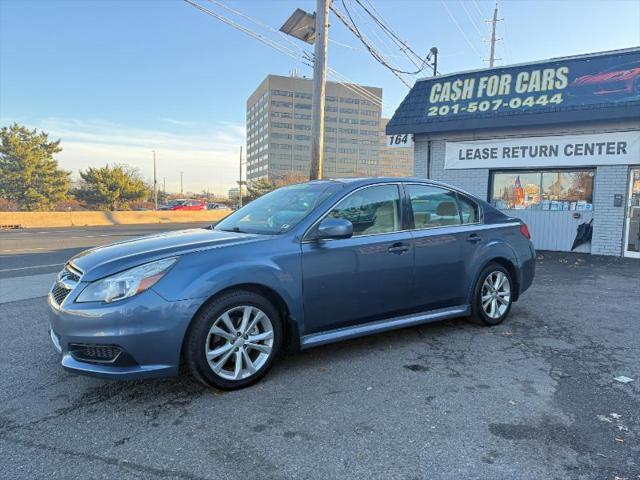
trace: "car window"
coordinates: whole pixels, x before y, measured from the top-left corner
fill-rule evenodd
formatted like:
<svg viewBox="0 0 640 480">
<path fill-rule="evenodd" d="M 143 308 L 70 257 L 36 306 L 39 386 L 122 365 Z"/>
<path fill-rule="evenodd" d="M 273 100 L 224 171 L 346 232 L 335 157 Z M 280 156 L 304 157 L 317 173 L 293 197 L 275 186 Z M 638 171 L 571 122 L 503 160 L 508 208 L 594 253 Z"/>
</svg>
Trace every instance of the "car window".
<svg viewBox="0 0 640 480">
<path fill-rule="evenodd" d="M 327 181 L 325 182 L 296 184 L 277 189 L 254 200 L 225 218 L 216 225 L 215 230 L 231 231 L 271 235 L 277 235 L 288 231 L 314 210 L 320 203 L 344 187 L 342 183 Z"/>
<path fill-rule="evenodd" d="M 472 200 L 458 194 L 458 201 L 462 218 L 463 224 L 468 224 L 477 223 L 479 220 L 479 212 L 478 205 Z"/>
<path fill-rule="evenodd" d="M 345 218 L 353 223 L 354 236 L 386 233 L 400 230 L 400 199 L 398 187 L 394 185 L 381 185 L 364 188 L 351 194 L 337 204 L 328 216 L 334 218 Z"/>
<path fill-rule="evenodd" d="M 453 192 L 439 187 L 423 185 L 407 185 L 406 189 L 409 195 L 414 219 L 414 225 L 416 229 L 438 227 L 456 225 L 460 225 L 461 223 L 456 194 Z"/>
</svg>

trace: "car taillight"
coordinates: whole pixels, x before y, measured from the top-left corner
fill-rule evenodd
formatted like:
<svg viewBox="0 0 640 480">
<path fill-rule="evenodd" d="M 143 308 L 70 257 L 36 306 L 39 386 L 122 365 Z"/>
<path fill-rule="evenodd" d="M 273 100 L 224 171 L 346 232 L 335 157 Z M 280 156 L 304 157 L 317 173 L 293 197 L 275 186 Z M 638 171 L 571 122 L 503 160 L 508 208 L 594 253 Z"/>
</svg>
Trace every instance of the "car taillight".
<svg viewBox="0 0 640 480">
<path fill-rule="evenodd" d="M 520 223 L 520 232 L 523 236 L 529 240 L 531 240 L 531 236 L 528 228 L 526 224 L 524 223 Z"/>
</svg>

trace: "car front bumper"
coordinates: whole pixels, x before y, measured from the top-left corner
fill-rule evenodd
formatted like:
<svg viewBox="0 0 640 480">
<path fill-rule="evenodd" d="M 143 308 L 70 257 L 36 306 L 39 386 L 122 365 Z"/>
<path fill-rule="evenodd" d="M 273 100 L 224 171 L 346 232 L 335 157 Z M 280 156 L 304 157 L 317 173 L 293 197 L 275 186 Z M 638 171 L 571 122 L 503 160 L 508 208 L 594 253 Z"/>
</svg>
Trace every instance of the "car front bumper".
<svg viewBox="0 0 640 480">
<path fill-rule="evenodd" d="M 178 374 L 182 342 L 190 321 L 202 303 L 203 299 L 194 299 L 172 302 L 166 301 L 151 289 L 131 298 L 110 304 L 96 303 L 73 303 L 81 288 L 76 288 L 59 306 L 50 294 L 48 300 L 50 315 L 50 335 L 54 347 L 62 357 L 61 363 L 66 370 L 76 373 L 105 378 L 129 380 L 170 376 Z M 89 357 L 86 352 L 97 352 L 104 355 L 105 350 L 114 358 Z"/>
</svg>

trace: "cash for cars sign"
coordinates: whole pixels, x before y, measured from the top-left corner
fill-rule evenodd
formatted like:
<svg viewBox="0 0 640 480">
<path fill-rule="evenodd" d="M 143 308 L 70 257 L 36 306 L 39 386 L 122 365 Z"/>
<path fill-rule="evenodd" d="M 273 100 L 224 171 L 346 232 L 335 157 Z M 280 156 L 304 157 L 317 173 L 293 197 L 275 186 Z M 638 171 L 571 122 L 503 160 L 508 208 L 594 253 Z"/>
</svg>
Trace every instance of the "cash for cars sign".
<svg viewBox="0 0 640 480">
<path fill-rule="evenodd" d="M 504 168 L 550 167 L 634 164 L 640 162 L 640 131 L 629 131 L 586 135 L 532 137 L 456 142 L 447 142 L 445 149 L 445 169 Z"/>
<path fill-rule="evenodd" d="M 640 47 L 604 53 L 557 59 L 541 62 L 450 74 L 423 79 L 416 83 L 387 126 L 387 134 L 445 132 L 560 123 L 629 118 L 638 118 L 640 114 Z"/>
</svg>

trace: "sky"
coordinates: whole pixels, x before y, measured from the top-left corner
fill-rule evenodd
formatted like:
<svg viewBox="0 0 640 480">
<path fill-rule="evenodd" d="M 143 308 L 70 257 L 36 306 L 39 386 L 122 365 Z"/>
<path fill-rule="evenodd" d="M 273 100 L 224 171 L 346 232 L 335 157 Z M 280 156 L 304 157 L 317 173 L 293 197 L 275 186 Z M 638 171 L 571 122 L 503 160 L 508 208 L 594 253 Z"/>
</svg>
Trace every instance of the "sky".
<svg viewBox="0 0 640 480">
<path fill-rule="evenodd" d="M 48 132 L 64 149 L 57 157 L 61 167 L 74 172 L 92 166 L 125 162 L 139 169 L 145 178 L 152 179 L 152 149 L 157 152 L 159 186 L 166 180 L 167 191 L 180 191 L 180 172 L 184 172 L 184 191 L 224 193 L 237 181 L 239 150 L 244 141 L 246 100 L 267 74 L 287 74 L 295 68 L 299 75 L 312 76 L 312 68 L 201 12 L 181 0 L 0 0 L 0 127 L 16 122 Z M 497 66 L 640 45 L 640 0 L 501 0 L 498 17 L 505 19 L 498 23 Z M 488 56 L 489 20 L 495 2 L 482 0 L 363 0 L 364 5 L 373 6 L 382 19 L 418 53 L 426 55 L 432 46 L 439 48 L 439 71 L 445 73 L 484 67 Z M 328 65 L 350 81 L 383 88 L 383 115 L 391 115 L 409 90 L 387 69 L 376 62 L 359 41 L 332 13 L 330 19 Z M 312 13 L 316 1 L 196 0 L 199 4 L 248 27 L 298 53 L 298 48 L 313 48 L 295 40 L 283 38 L 275 31 L 297 7 Z M 412 66 L 354 0 L 344 1 L 364 35 L 396 66 L 409 70 Z M 257 23 L 222 7 L 226 6 L 254 18 Z M 430 73 L 406 77 L 412 82 Z M 334 0 L 337 7 L 343 9 L 342 0 Z"/>
</svg>

